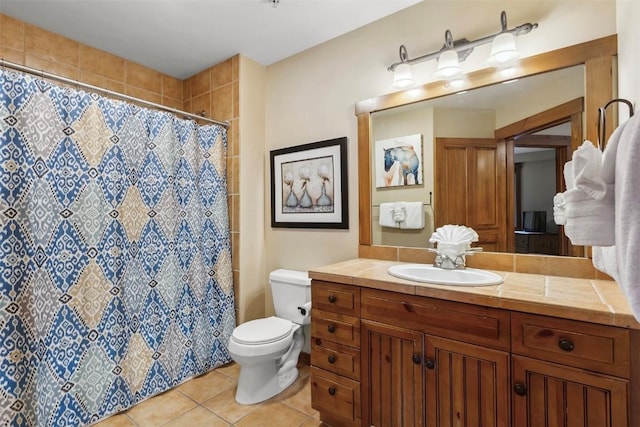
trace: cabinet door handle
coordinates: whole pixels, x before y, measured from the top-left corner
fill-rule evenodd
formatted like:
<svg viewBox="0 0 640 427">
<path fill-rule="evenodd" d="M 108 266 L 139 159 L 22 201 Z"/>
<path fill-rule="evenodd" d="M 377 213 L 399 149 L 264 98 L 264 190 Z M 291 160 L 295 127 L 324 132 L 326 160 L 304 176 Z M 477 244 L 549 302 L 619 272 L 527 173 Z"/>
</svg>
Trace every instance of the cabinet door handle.
<svg viewBox="0 0 640 427">
<path fill-rule="evenodd" d="M 568 339 L 563 338 L 559 340 L 558 344 L 561 349 L 568 352 L 572 351 L 574 349 L 574 345 L 572 341 Z"/>
<path fill-rule="evenodd" d="M 412 357 L 412 360 L 414 364 L 421 364 L 422 362 L 422 356 L 418 353 L 414 353 Z"/>
<path fill-rule="evenodd" d="M 328 389 L 328 393 L 332 396 L 334 396 L 336 392 L 336 389 L 333 387 L 329 387 Z"/>
<path fill-rule="evenodd" d="M 434 369 L 435 367 L 435 362 L 433 359 L 429 358 L 425 360 L 425 365 L 427 369 Z"/>
<path fill-rule="evenodd" d="M 332 354 L 328 356 L 328 361 L 330 364 L 334 364 L 336 360 L 336 359 L 335 355 Z"/>
<path fill-rule="evenodd" d="M 331 303 L 335 303 L 337 299 L 336 295 L 330 294 L 328 296 L 328 301 Z"/>
<path fill-rule="evenodd" d="M 527 389 L 525 385 L 521 383 L 516 383 L 514 386 L 514 391 L 517 395 L 521 396 L 525 396 L 527 393 Z"/>
<path fill-rule="evenodd" d="M 327 328 L 328 332 L 330 333 L 334 333 L 336 329 L 336 326 L 333 324 L 329 324 Z"/>
</svg>

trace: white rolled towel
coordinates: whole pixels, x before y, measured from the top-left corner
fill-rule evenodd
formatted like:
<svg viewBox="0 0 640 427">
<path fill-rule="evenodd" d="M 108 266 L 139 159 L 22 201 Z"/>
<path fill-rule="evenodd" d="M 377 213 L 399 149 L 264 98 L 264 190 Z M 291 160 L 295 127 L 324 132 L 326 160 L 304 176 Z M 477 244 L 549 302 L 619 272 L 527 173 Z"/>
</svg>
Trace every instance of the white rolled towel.
<svg viewBox="0 0 640 427">
<path fill-rule="evenodd" d="M 560 225 L 566 225 L 566 214 L 565 212 L 566 208 L 566 204 L 565 199 L 563 193 L 558 193 L 553 197 L 554 207 L 553 205 L 554 220 L 555 224 Z"/>
<path fill-rule="evenodd" d="M 565 192 L 564 197 L 566 204 L 565 213 L 565 233 L 574 245 L 609 246 L 615 244 L 615 207 L 614 203 L 615 195 L 615 186 L 611 184 L 605 186 L 607 187 L 601 200 L 595 199 L 585 192 L 577 188 Z"/>
</svg>

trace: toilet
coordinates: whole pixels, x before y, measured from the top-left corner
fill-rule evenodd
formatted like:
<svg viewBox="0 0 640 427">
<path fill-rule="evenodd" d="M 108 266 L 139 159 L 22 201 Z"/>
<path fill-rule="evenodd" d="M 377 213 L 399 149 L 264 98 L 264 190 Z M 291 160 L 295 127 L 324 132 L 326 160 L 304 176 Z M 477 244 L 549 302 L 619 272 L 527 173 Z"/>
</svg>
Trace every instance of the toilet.
<svg viewBox="0 0 640 427">
<path fill-rule="evenodd" d="M 292 270 L 281 269 L 270 272 L 269 279 L 276 316 L 248 321 L 235 328 L 229 342 L 228 349 L 232 358 L 240 367 L 240 371 L 235 400 L 241 404 L 251 404 L 261 402 L 280 393 L 293 383 L 298 375 L 297 365 L 299 355 L 305 342 L 303 326 L 310 323 L 311 294 L 311 280 L 306 272 Z"/>
</svg>

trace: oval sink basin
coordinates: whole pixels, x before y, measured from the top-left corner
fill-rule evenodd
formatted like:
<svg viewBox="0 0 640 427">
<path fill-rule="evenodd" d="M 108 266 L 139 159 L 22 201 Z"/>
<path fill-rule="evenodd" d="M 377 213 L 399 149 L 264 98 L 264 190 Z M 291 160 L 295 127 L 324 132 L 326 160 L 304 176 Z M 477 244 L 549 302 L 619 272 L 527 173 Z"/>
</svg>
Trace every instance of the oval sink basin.
<svg viewBox="0 0 640 427">
<path fill-rule="evenodd" d="M 503 279 L 500 275 L 487 271 L 469 268 L 452 270 L 435 267 L 431 264 L 399 264 L 389 268 L 388 273 L 394 277 L 421 282 L 433 284 L 465 286 L 483 286 L 496 285 L 502 283 Z"/>
</svg>

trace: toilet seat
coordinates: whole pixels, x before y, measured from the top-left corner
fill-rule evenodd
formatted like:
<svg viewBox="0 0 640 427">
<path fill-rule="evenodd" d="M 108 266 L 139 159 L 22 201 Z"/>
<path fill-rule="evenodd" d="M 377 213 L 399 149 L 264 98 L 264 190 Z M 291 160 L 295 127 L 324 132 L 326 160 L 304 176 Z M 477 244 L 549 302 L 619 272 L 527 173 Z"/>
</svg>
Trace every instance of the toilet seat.
<svg viewBox="0 0 640 427">
<path fill-rule="evenodd" d="M 232 334 L 232 338 L 236 343 L 246 345 L 257 345 L 268 344 L 288 338 L 293 332 L 293 322 L 272 315 L 271 317 L 253 320 L 242 324 L 236 327 Z"/>
</svg>

